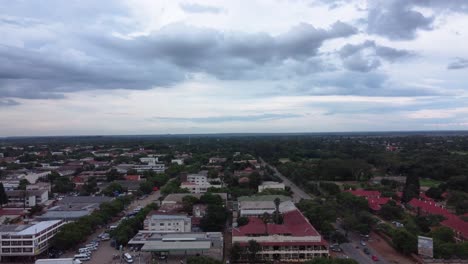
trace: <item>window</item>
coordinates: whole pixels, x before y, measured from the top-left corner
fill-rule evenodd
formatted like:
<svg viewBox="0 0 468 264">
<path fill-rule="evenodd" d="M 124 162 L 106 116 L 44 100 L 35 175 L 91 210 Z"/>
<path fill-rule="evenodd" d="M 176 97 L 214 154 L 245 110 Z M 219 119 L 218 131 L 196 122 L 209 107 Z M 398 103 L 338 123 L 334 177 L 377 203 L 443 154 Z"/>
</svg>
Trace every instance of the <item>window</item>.
<svg viewBox="0 0 468 264">
<path fill-rule="evenodd" d="M 23 252 L 32 252 L 32 248 L 23 248 Z"/>
<path fill-rule="evenodd" d="M 2 251 L 4 253 L 9 253 L 10 251 L 10 249 L 8 248 L 3 248 Z"/>
<path fill-rule="evenodd" d="M 23 245 L 32 245 L 32 241 L 25 241 L 24 240 Z"/>
<path fill-rule="evenodd" d="M 164 226 L 164 223 L 160 223 L 160 226 Z"/>
<path fill-rule="evenodd" d="M 13 248 L 12 247 L 11 252 L 15 253 L 16 252 L 22 252 L 22 248 Z"/>
<path fill-rule="evenodd" d="M 10 242 L 8 241 L 3 241 L 2 244 L 4 246 L 9 246 L 10 244 Z"/>
</svg>

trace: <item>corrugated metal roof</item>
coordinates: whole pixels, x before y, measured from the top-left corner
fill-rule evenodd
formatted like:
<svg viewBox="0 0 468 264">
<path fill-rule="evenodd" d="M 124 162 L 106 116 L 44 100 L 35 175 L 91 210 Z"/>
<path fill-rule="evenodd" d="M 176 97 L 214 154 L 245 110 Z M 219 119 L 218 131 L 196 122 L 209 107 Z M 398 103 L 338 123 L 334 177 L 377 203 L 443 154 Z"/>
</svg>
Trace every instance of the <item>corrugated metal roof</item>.
<svg viewBox="0 0 468 264">
<path fill-rule="evenodd" d="M 211 245 L 211 241 L 189 241 L 191 242 L 185 241 L 166 242 L 160 241 L 149 241 L 144 243 L 144 245 L 141 250 L 144 251 L 174 251 L 197 250 L 206 250 L 210 249 Z"/>
</svg>

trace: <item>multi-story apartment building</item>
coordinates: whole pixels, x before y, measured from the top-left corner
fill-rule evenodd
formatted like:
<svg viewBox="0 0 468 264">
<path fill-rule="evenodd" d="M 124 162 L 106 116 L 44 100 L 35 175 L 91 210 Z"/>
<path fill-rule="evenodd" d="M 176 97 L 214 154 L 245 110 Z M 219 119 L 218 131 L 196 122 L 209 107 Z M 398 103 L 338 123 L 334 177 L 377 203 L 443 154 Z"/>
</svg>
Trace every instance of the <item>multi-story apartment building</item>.
<svg viewBox="0 0 468 264">
<path fill-rule="evenodd" d="M 42 205 L 48 201 L 48 190 L 14 190 L 10 191 L 6 191 L 7 196 L 9 201 L 8 204 L 12 206 L 21 207 L 25 206 L 26 207 L 32 207 L 36 205 Z"/>
<path fill-rule="evenodd" d="M 2 259 L 6 257 L 29 256 L 35 256 L 40 254 L 49 248 L 49 242 L 59 230 L 64 223 L 62 220 L 54 220 L 52 221 L 44 221 L 31 225 L 0 225 L 0 255 Z"/>
<path fill-rule="evenodd" d="M 196 174 L 191 174 L 187 175 L 187 181 L 183 182 L 180 187 L 188 189 L 191 193 L 203 193 L 207 192 L 208 188 L 212 187 L 217 188 L 221 188 L 220 179 L 208 179 L 207 172 L 203 171 Z"/>
<path fill-rule="evenodd" d="M 164 233 L 181 232 L 191 232 L 191 218 L 186 215 L 180 214 L 168 214 L 157 212 L 156 213 L 148 215 L 144 223 L 144 229 L 147 230 L 160 232 Z"/>
</svg>

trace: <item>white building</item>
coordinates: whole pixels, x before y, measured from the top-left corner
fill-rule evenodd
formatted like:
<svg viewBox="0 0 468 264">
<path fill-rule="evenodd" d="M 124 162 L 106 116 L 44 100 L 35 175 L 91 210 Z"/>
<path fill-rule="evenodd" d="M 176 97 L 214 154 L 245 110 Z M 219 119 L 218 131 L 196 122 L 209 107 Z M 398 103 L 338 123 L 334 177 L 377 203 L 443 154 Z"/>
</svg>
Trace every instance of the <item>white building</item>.
<svg viewBox="0 0 468 264">
<path fill-rule="evenodd" d="M 29 183 L 34 184 L 36 183 L 39 178 L 43 178 L 50 174 L 52 172 L 50 171 L 44 171 L 42 172 L 30 172 L 26 174 L 18 176 L 18 179 L 24 179 L 28 180 Z"/>
<path fill-rule="evenodd" d="M 164 173 L 165 169 L 165 164 L 163 163 L 155 163 L 157 164 L 149 165 L 138 165 L 134 166 L 134 169 L 139 173 L 146 171 L 150 171 L 151 170 L 157 173 Z"/>
<path fill-rule="evenodd" d="M 173 159 L 172 158 L 171 163 L 179 164 L 177 165 L 183 165 L 184 164 L 184 160 L 182 159 Z"/>
<path fill-rule="evenodd" d="M 62 220 L 53 220 L 51 221 L 44 221 L 31 225 L 0 225 L 0 256 L 5 257 L 12 256 L 37 256 L 49 248 L 49 242 L 59 230 L 64 223 Z"/>
<path fill-rule="evenodd" d="M 270 181 L 266 181 L 259 185 L 258 188 L 258 192 L 261 192 L 265 190 L 266 189 L 270 189 L 283 190 L 285 189 L 285 185 L 282 183 Z"/>
<path fill-rule="evenodd" d="M 203 172 L 201 172 L 197 174 L 188 174 L 187 177 L 187 182 L 189 182 L 199 184 L 204 184 L 208 183 L 208 180 L 207 173 Z"/>
<path fill-rule="evenodd" d="M 140 162 L 143 163 L 145 163 L 149 165 L 155 165 L 158 161 L 159 163 L 159 161 L 158 157 L 142 157 L 144 158 L 140 158 Z"/>
<path fill-rule="evenodd" d="M 146 230 L 155 231 L 164 233 L 183 232 L 191 232 L 191 218 L 185 215 L 177 214 L 167 214 L 157 213 L 148 216 L 145 221 L 144 228 Z"/>
<path fill-rule="evenodd" d="M 32 207 L 36 205 L 42 205 L 46 203 L 49 199 L 48 194 L 48 190 L 40 189 L 42 190 L 18 190 L 6 191 L 7 197 L 8 195 L 8 201 L 9 199 L 8 205 L 18 207 Z"/>
<path fill-rule="evenodd" d="M 17 180 L 9 180 L 7 181 L 1 181 L 3 184 L 5 191 L 15 190 L 17 189 L 19 185 L 19 181 Z"/>
</svg>

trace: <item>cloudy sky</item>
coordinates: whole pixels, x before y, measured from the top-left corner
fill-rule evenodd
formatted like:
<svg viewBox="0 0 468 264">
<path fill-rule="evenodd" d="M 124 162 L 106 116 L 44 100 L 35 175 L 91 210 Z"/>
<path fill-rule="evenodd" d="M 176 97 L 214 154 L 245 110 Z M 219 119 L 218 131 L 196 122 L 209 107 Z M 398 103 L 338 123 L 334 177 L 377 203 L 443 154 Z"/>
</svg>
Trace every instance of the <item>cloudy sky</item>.
<svg viewBox="0 0 468 264">
<path fill-rule="evenodd" d="M 253 132 L 385 131 L 392 130 L 468 130 L 468 0 L 240 0 L 236 1 L 198 0 L 68 0 L 0 1 L 0 136 L 52 135 L 139 134 Z"/>
</svg>

